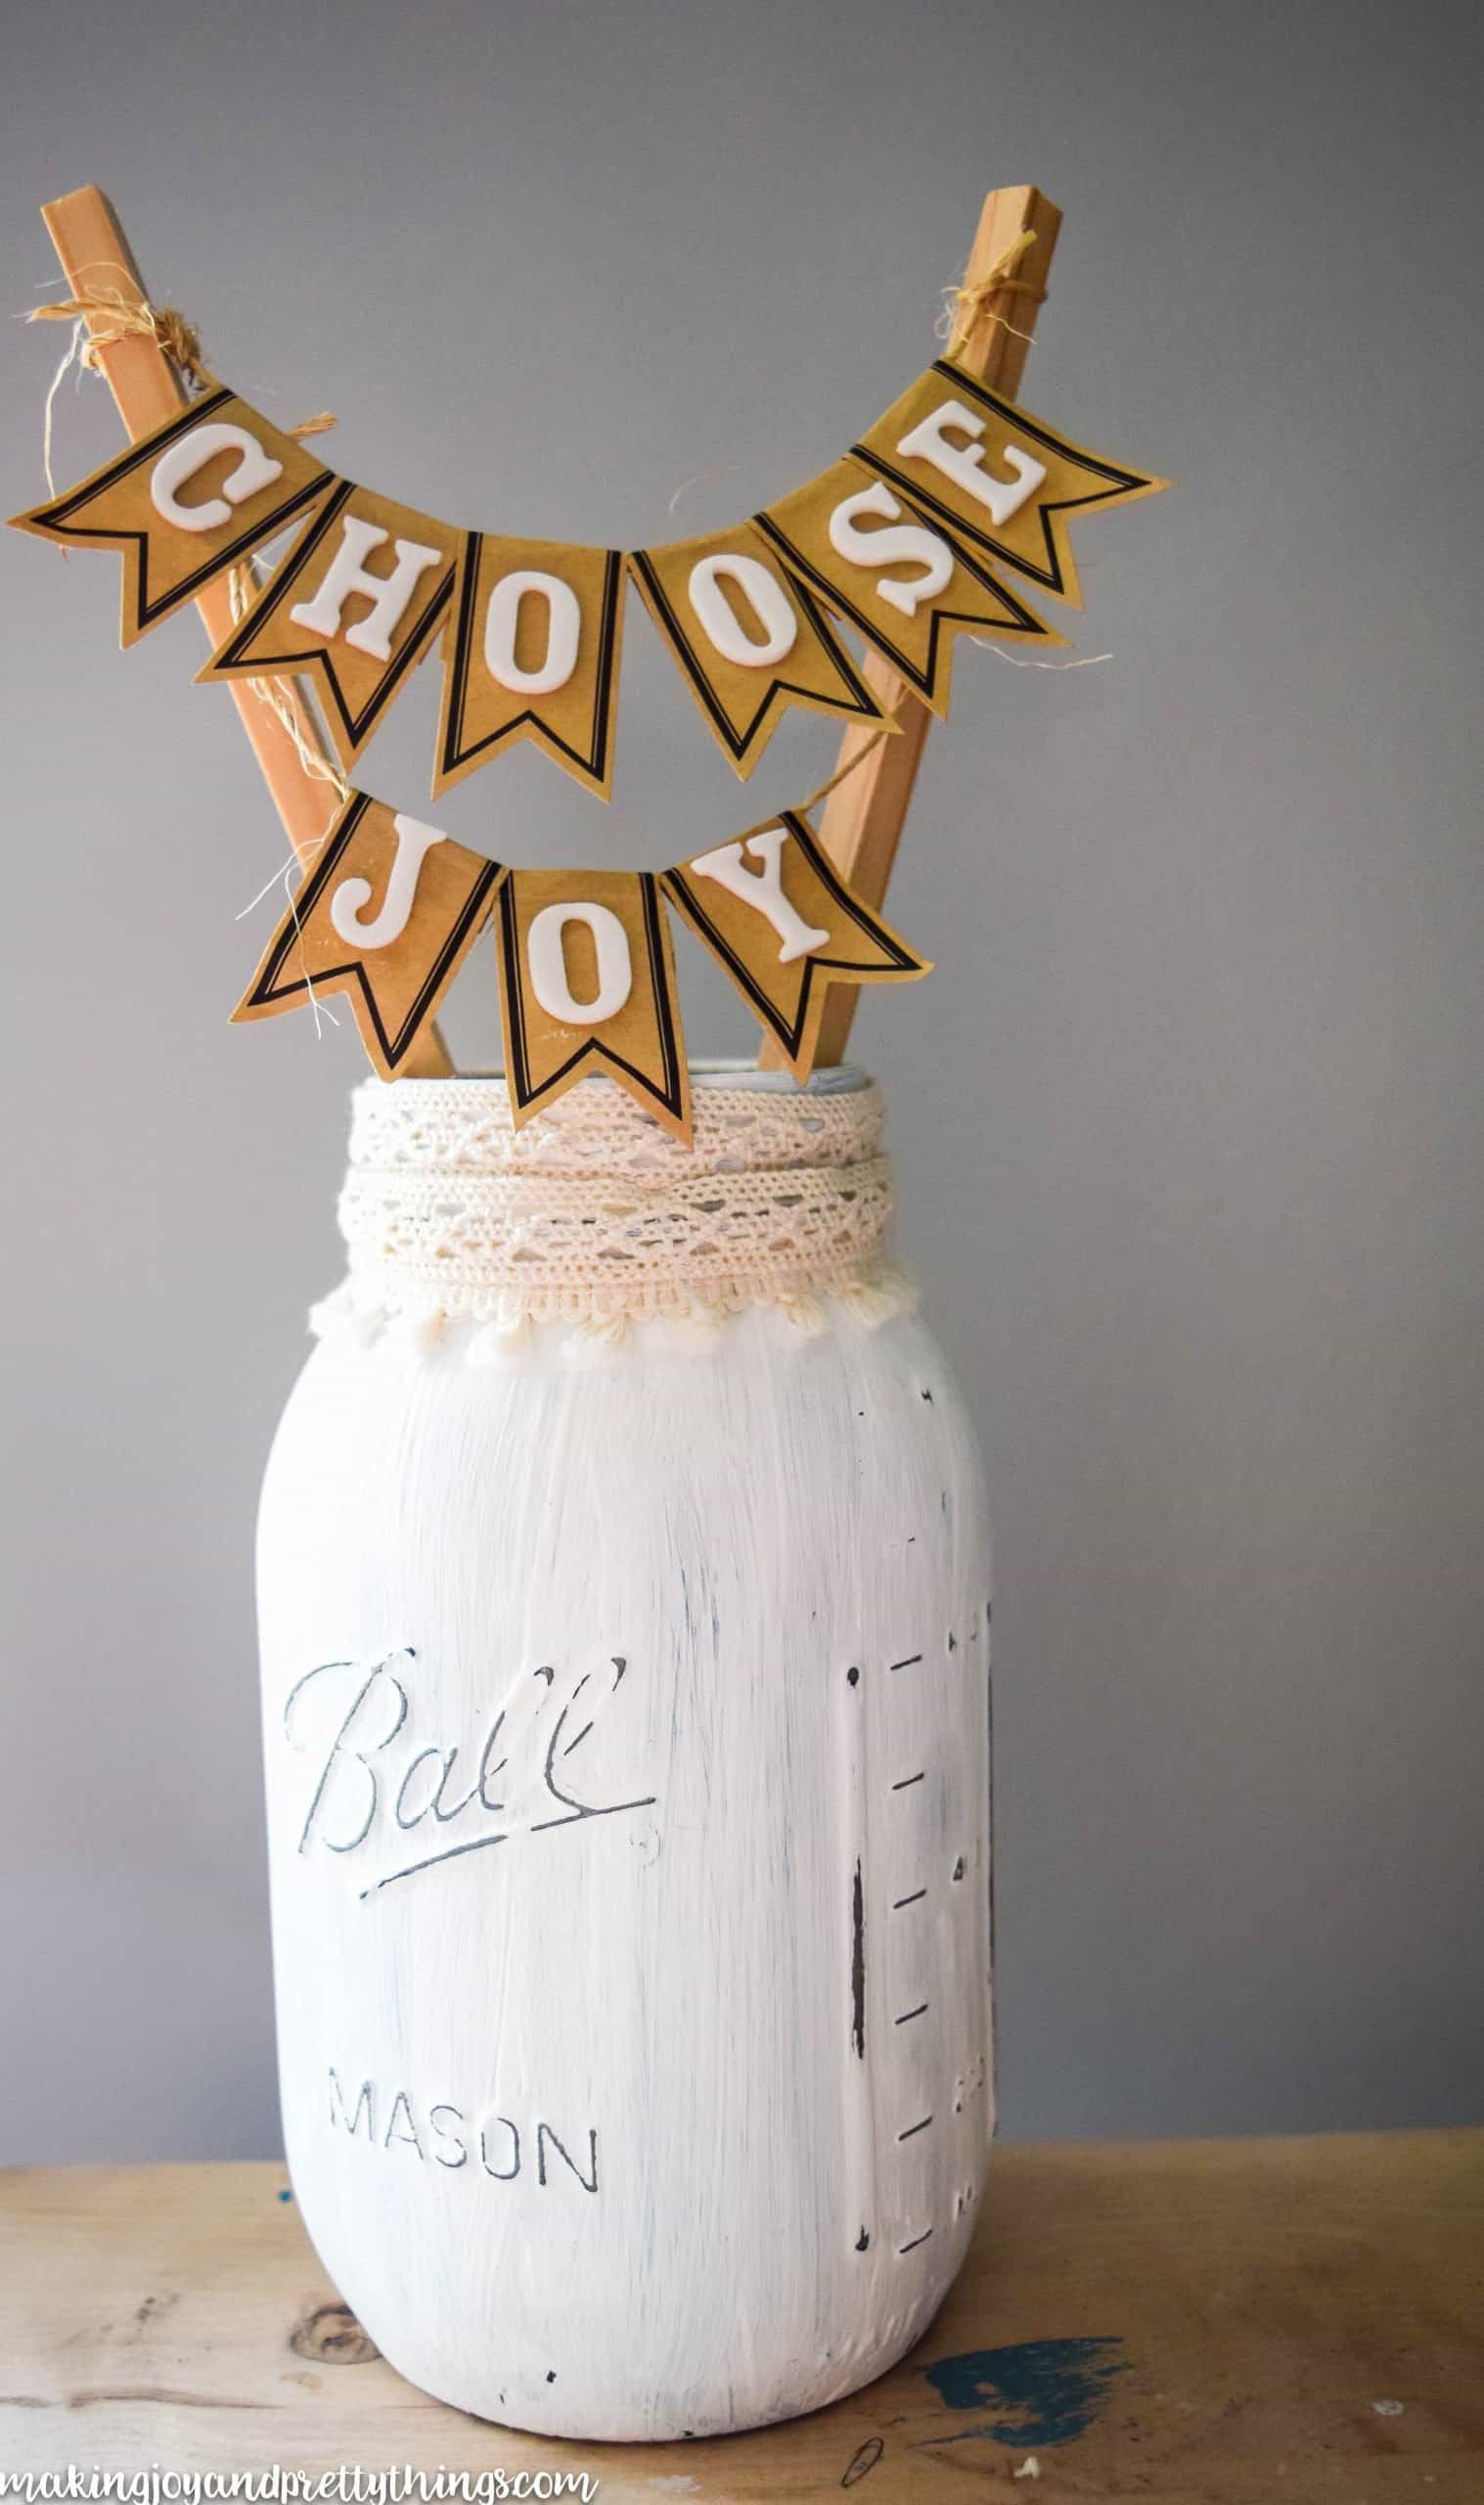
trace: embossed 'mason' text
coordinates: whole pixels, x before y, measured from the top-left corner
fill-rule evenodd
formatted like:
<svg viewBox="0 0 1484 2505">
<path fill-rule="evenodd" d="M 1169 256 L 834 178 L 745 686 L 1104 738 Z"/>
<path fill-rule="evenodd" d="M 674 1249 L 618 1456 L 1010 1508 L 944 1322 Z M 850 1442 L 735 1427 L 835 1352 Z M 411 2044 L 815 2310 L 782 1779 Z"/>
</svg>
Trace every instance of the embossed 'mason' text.
<svg viewBox="0 0 1484 2505">
<path fill-rule="evenodd" d="M 542 2118 L 522 2125 L 491 2107 L 473 2115 L 450 2099 L 420 2103 L 403 2087 L 386 2096 L 368 2077 L 348 2092 L 334 2066 L 328 2072 L 330 2128 L 362 2142 L 368 2150 L 404 2154 L 408 2159 L 502 2183 L 523 2180 L 541 2188 L 574 2183 L 591 2196 L 599 2192 L 599 2143 L 597 2129 L 561 2134 Z"/>
</svg>

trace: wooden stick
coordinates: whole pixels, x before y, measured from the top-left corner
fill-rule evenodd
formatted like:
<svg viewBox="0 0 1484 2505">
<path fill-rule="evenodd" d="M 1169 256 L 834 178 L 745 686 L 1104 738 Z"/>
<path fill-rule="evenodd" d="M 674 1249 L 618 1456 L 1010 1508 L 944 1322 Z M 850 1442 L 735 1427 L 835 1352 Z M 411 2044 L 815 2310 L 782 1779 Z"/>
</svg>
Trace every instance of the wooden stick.
<svg viewBox="0 0 1484 2505">
<path fill-rule="evenodd" d="M 865 663 L 864 677 L 883 708 L 898 715 L 900 734 L 882 741 L 829 799 L 821 827 L 821 845 L 856 891 L 875 907 L 883 903 L 932 716 L 904 676 L 874 653 Z M 1034 291 L 1044 293 L 1061 219 L 1059 208 L 1032 186 L 998 189 L 987 195 L 965 275 L 965 291 L 978 287 L 1023 230 L 1036 238 L 1012 272 L 1013 285 L 989 293 L 978 305 L 957 358 L 993 388 L 1012 397 L 1021 379 L 1039 304 Z M 818 1065 L 836 1065 L 844 1058 L 860 987 L 836 980 L 831 984 L 820 1031 Z M 872 737 L 871 723 L 848 727 L 838 752 L 841 770 L 849 765 Z M 761 1067 L 785 1067 L 785 1056 L 770 1036 L 760 1055 Z"/>
<path fill-rule="evenodd" d="M 108 290 L 142 303 L 148 300 L 142 278 L 113 207 L 99 188 L 90 185 L 46 204 L 41 212 L 74 297 Z M 247 681 L 233 681 L 229 689 L 292 846 L 301 857 L 321 841 L 340 804 L 335 786 L 308 773 L 285 725 Z M 135 441 L 171 417 L 187 399 L 176 369 L 152 338 L 131 333 L 100 346 L 99 359 L 129 435 Z M 214 651 L 235 624 L 228 580 L 223 576 L 204 587 L 195 603 Z M 429 1021 L 402 1067 L 405 1074 L 427 1076 L 450 1074 L 454 1067 L 435 1025 Z M 312 713 L 298 689 L 285 687 L 288 703 L 308 748 L 327 753 Z M 107 327 L 107 316 L 89 317 L 90 333 Z"/>
</svg>

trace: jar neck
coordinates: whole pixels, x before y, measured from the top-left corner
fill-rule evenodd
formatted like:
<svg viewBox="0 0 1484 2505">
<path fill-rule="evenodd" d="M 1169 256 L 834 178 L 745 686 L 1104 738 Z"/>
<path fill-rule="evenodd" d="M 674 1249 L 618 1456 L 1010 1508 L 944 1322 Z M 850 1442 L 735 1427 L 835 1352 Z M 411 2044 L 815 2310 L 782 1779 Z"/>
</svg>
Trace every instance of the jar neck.
<svg viewBox="0 0 1484 2505">
<path fill-rule="evenodd" d="M 825 1299 L 840 1296 L 865 1314 L 898 1305 L 901 1291 L 885 1269 L 885 1239 L 891 1211 L 890 1169 L 879 1149 L 884 1116 L 879 1088 L 860 1070 L 829 1070 L 801 1088 L 787 1073 L 700 1064 L 692 1069 L 693 1144 L 681 1145 L 612 1081 L 594 1076 L 516 1130 L 503 1077 L 364 1082 L 353 1094 L 349 1160 L 338 1211 L 348 1276 L 316 1324 L 347 1319 L 362 1329 L 406 1322 L 432 1338 L 453 1322 L 507 1336 L 553 1321 L 618 1338 L 630 1323 L 658 1315 L 715 1322 L 756 1305 L 773 1305 L 812 1322 Z"/>
</svg>

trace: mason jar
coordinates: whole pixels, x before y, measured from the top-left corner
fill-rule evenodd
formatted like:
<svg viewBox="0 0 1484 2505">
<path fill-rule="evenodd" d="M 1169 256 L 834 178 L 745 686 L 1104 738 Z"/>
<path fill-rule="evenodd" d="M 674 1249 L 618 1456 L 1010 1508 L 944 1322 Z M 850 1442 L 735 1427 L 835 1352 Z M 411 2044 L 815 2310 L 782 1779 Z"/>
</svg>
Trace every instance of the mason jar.
<svg viewBox="0 0 1484 2505">
<path fill-rule="evenodd" d="M 966 2254 L 991 2134 L 988 1542 L 975 1438 L 945 1362 L 885 1252 L 891 1197 L 878 1087 L 852 1070 L 789 1076 L 707 1066 L 694 1071 L 695 1145 L 681 1147 L 609 1080 L 588 1078 L 517 1133 L 502 1079 L 370 1081 L 356 1090 L 340 1218 L 349 1263 L 277 1434 L 263 1490 L 258 1581 L 279 2052 L 287 2152 L 297 2203 L 326 2270 L 386 2358 L 437 2398 L 516 2428 L 594 2439 L 705 2437 L 810 2411 L 883 2373 L 921 2337 Z"/>
</svg>

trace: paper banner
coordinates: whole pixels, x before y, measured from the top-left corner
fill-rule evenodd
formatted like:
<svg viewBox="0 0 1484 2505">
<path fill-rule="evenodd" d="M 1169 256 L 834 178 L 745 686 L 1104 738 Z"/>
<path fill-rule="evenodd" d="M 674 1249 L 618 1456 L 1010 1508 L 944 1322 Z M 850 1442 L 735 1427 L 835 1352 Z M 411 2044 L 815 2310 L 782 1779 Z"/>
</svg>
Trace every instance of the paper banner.
<svg viewBox="0 0 1484 2505">
<path fill-rule="evenodd" d="M 452 602 L 433 794 L 463 779 L 518 738 L 528 738 L 605 800 L 610 796 L 624 586 L 623 558 L 614 551 L 468 532 L 462 537 Z"/>
<path fill-rule="evenodd" d="M 347 994 L 369 1056 L 382 1078 L 393 1079 L 425 1022 L 431 1017 L 487 916 L 491 896 L 506 874 L 503 867 L 357 791 L 333 824 L 272 939 L 248 990 L 232 1015 L 235 1024 L 270 1017 L 308 1001 L 311 991 Z"/>
<path fill-rule="evenodd" d="M 979 559 L 925 519 L 922 512 L 859 461 L 848 455 L 819 478 L 755 519 L 790 569 L 802 574 L 898 668 L 936 714 L 948 713 L 954 634 L 970 627 L 994 641 L 1035 639 L 1049 647 L 1063 643 Z"/>
<path fill-rule="evenodd" d="M 506 1070 L 517 1127 L 583 1076 L 600 1071 L 617 1080 L 671 1132 L 689 1145 L 691 1134 L 690 1091 L 677 996 L 671 940 L 656 876 L 649 872 L 557 871 L 509 872 L 499 894 L 497 919 Z"/>
<path fill-rule="evenodd" d="M 992 569 L 997 562 L 1075 605 L 1081 598 L 1067 525 L 1076 513 L 1148 497 L 1167 483 L 1095 456 L 999 396 L 947 357 L 923 373 L 847 455 L 800 490 L 730 529 L 635 554 L 463 530 L 340 478 L 221 385 L 65 496 L 17 518 L 18 525 L 63 545 L 100 542 L 125 555 L 122 633 L 125 644 L 292 523 L 300 534 L 201 676 L 206 680 L 314 672 L 337 757 L 351 767 L 445 618 L 447 662 L 433 789 L 439 793 L 527 737 L 602 798 L 610 797 L 625 568 L 631 571 L 712 733 L 742 777 L 752 772 L 787 706 L 875 721 L 884 710 L 837 633 L 843 618 L 940 713 L 947 712 L 956 633 L 1054 647 L 1062 641 Z"/>
<path fill-rule="evenodd" d="M 856 983 L 914 980 L 931 971 L 930 962 L 915 952 L 840 880 L 801 817 L 785 810 L 776 825 L 697 856 L 663 874 L 665 887 L 687 923 L 720 962 L 764 1025 L 780 1042 L 795 1078 L 805 1082 L 811 1072 L 830 981 L 838 975 Z"/>
<path fill-rule="evenodd" d="M 433 518 L 343 480 L 286 556 L 244 618 L 198 676 L 202 680 L 314 671 L 332 738 L 342 764 L 351 766 L 429 642 L 449 597 L 460 534 Z"/>
<path fill-rule="evenodd" d="M 1083 605 L 1067 528 L 1068 515 L 1096 507 L 1129 503 L 1158 492 L 1168 483 L 1111 463 L 1059 435 L 945 358 L 921 376 L 857 445 L 854 453 L 954 532 L 1076 607 Z"/>
<path fill-rule="evenodd" d="M 93 544 L 120 550 L 124 557 L 120 641 L 127 648 L 223 570 L 306 513 L 334 485 L 334 477 L 298 442 L 272 426 L 223 385 L 212 382 L 203 395 L 63 496 L 14 519 L 14 525 L 66 547 Z"/>
<path fill-rule="evenodd" d="M 636 553 L 630 561 L 646 604 L 679 663 L 708 725 L 741 776 L 749 777 L 790 702 L 820 712 L 878 720 L 883 713 L 804 584 L 789 577 L 756 526 L 747 524 L 680 543 Z"/>
</svg>

